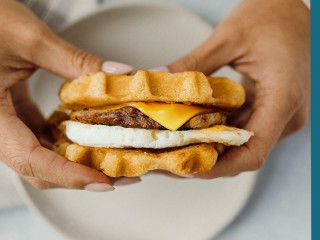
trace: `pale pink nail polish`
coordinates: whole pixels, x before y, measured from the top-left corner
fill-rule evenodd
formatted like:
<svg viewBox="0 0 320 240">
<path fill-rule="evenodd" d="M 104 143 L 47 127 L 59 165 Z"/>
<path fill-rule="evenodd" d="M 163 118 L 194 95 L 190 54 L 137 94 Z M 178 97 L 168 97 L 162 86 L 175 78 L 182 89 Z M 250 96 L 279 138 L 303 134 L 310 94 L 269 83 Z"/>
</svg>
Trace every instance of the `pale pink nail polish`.
<svg viewBox="0 0 320 240">
<path fill-rule="evenodd" d="M 150 69 L 149 70 L 149 71 L 156 72 L 170 72 L 170 70 L 165 66 L 160 66 L 162 67 L 158 67 Z"/>
<path fill-rule="evenodd" d="M 134 67 L 123 63 L 112 61 L 106 61 L 102 64 L 102 68 L 101 70 L 107 73 L 115 75 L 122 74 L 127 74 L 131 73 L 134 69 Z"/>
<path fill-rule="evenodd" d="M 122 177 L 118 178 L 112 178 L 114 179 L 113 184 L 115 186 L 121 186 L 134 184 L 140 182 L 141 182 L 141 181 L 140 177 L 129 177 L 131 178 L 125 177 Z"/>
<path fill-rule="evenodd" d="M 108 184 L 104 183 L 93 183 L 86 185 L 84 188 L 85 190 L 93 192 L 102 192 L 113 191 L 114 189 L 114 187 Z"/>
</svg>

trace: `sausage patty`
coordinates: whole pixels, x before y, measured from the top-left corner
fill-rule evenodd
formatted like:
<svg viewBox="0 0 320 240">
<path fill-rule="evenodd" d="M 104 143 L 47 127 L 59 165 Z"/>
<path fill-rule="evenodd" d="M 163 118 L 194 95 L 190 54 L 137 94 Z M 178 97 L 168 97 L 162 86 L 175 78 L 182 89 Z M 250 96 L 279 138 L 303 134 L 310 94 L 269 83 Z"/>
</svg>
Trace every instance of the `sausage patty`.
<svg viewBox="0 0 320 240">
<path fill-rule="evenodd" d="M 127 106 L 122 108 L 113 110 L 105 111 L 86 109 L 75 111 L 71 113 L 71 120 L 89 124 L 94 124 L 114 126 L 119 126 L 131 128 L 159 129 L 167 129 L 149 117 L 136 108 L 131 106 Z M 215 125 L 226 124 L 227 116 L 225 113 L 219 112 L 215 112 L 213 113 L 209 113 L 197 115 L 184 124 L 180 129 L 187 129 L 206 128 Z"/>
</svg>

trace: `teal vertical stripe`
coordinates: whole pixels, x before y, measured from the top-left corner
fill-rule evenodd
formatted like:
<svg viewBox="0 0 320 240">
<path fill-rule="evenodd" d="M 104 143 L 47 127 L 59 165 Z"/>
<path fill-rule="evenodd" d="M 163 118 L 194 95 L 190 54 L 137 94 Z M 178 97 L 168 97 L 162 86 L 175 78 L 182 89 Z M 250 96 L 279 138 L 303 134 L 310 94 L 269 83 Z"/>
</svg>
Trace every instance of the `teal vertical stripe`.
<svg viewBox="0 0 320 240">
<path fill-rule="evenodd" d="M 319 66 L 320 50 L 320 31 L 319 33 L 320 18 L 319 14 L 320 8 L 320 0 L 312 0 L 311 3 L 311 108 L 312 138 L 312 181 L 312 239 L 316 240 L 320 238 L 320 225 L 319 220 L 320 198 L 320 157 L 319 142 L 320 114 L 319 96 L 320 86 L 320 70 Z"/>
</svg>

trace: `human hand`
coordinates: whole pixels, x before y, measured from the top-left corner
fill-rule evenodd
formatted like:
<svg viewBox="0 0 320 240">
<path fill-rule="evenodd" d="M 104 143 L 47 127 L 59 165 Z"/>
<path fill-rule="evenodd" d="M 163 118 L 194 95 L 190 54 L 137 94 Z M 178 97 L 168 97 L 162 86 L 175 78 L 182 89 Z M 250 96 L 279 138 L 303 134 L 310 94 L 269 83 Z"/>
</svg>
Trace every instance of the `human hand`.
<svg viewBox="0 0 320 240">
<path fill-rule="evenodd" d="M 56 187 L 62 187 L 88 190 L 93 191 L 108 191 L 113 190 L 109 178 L 102 173 L 89 167 L 68 161 L 59 155 L 41 146 L 36 136 L 40 135 L 45 122 L 37 107 L 33 104 L 29 97 L 24 80 L 28 78 L 38 67 L 45 69 L 64 78 L 73 79 L 80 75 L 92 72 L 103 71 L 113 74 L 126 74 L 134 70 L 131 66 L 115 62 L 105 62 L 99 58 L 79 49 L 58 37 L 44 24 L 34 16 L 31 12 L 16 1 L 8 0 L 0 0 L 1 13 L 0 18 L 0 137 L 0 159 L 21 176 L 36 187 L 42 189 Z"/>
<path fill-rule="evenodd" d="M 252 92 L 248 92 L 248 99 L 241 112 L 234 117 L 236 126 L 242 127 L 255 133 L 248 143 L 242 146 L 229 149 L 219 160 L 213 169 L 209 172 L 196 175 L 202 178 L 215 178 L 225 176 L 233 176 L 245 171 L 257 170 L 263 165 L 269 153 L 278 141 L 301 129 L 308 122 L 310 107 L 310 13 L 306 6 L 299 0 L 243 0 L 215 30 L 209 39 L 195 49 L 186 56 L 168 65 L 168 70 L 172 72 L 179 72 L 188 70 L 199 71 L 209 75 L 224 65 L 229 65 L 246 76 L 246 83 L 250 83 Z M 249 82 L 248 77 L 254 81 Z"/>
</svg>

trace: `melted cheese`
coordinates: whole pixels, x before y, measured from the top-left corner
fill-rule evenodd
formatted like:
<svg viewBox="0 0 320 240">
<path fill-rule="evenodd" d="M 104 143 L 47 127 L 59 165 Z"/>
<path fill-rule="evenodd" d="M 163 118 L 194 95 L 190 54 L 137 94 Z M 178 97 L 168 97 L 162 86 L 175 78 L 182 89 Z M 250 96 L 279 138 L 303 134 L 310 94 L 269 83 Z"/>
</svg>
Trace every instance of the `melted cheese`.
<svg viewBox="0 0 320 240">
<path fill-rule="evenodd" d="M 146 115 L 166 128 L 170 130 L 174 131 L 178 129 L 185 123 L 192 118 L 197 115 L 205 113 L 215 112 L 216 110 L 212 108 L 208 108 L 196 105 L 190 105 L 175 103 L 170 104 L 164 103 L 157 103 L 135 102 L 128 102 L 130 103 L 118 104 L 120 105 L 109 106 L 90 108 L 91 109 L 103 111 L 113 110 L 128 106 L 132 106 L 138 109 Z M 61 105 L 59 109 L 72 109 L 74 110 L 83 109 L 83 107 L 79 107 L 65 105 Z"/>
</svg>

